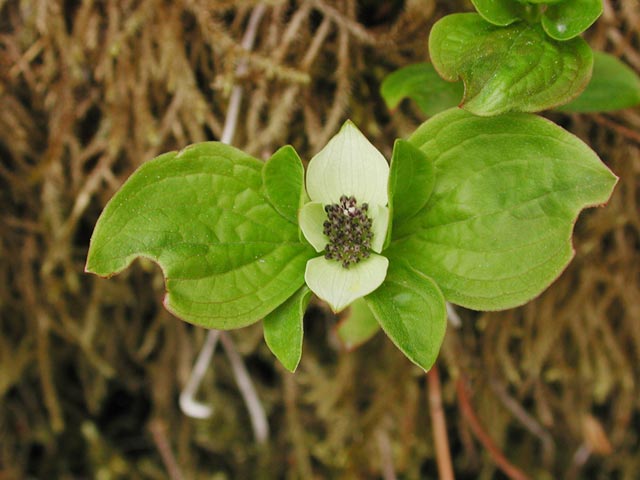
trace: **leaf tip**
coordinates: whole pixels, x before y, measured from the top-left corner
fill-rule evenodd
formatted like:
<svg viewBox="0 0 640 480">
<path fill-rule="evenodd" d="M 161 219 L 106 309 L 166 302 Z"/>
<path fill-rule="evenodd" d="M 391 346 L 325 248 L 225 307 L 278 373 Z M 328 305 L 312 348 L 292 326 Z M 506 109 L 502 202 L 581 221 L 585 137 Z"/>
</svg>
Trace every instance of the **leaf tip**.
<svg viewBox="0 0 640 480">
<path fill-rule="evenodd" d="M 280 361 L 281 363 L 286 370 L 292 374 L 296 374 L 295 373 L 299 364 L 299 360 L 296 362 L 292 364 L 289 364 L 287 361 L 286 363 L 281 360 Z"/>
</svg>

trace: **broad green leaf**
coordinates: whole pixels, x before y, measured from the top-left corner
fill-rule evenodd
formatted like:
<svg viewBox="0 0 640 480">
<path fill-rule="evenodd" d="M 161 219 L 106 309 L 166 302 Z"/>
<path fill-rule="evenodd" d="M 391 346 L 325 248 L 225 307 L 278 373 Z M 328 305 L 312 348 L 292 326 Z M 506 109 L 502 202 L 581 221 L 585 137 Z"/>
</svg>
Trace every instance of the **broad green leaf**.
<svg viewBox="0 0 640 480">
<path fill-rule="evenodd" d="M 394 109 L 405 98 L 409 98 L 416 102 L 420 109 L 428 116 L 432 116 L 444 110 L 458 105 L 463 97 L 464 90 L 461 82 L 454 83 L 443 80 L 438 74 L 430 63 L 420 63 L 404 67 L 392 73 L 385 78 L 381 86 L 381 94 L 389 109 Z"/>
<path fill-rule="evenodd" d="M 445 17 L 435 24 L 430 35 L 429 45 L 431 57 L 435 68 L 446 80 L 455 81 L 461 78 L 465 84 L 465 94 L 462 107 L 476 115 L 489 116 L 512 111 L 534 112 L 566 103 L 575 97 L 584 89 L 590 78 L 593 60 L 590 47 L 580 38 L 559 42 L 548 37 L 540 26 L 521 22 L 505 27 L 497 27 L 485 21 L 477 14 L 453 14 Z"/>
<path fill-rule="evenodd" d="M 590 148 L 576 137 L 546 119 L 526 114 L 512 114 L 488 118 L 478 117 L 459 109 L 452 109 L 430 119 L 419 128 L 409 140 L 434 160 L 437 182 L 429 202 L 420 214 L 394 231 L 394 240 L 385 252 L 392 264 L 394 258 L 404 258 L 413 268 L 434 279 L 448 301 L 476 310 L 497 310 L 518 306 L 538 295 L 557 278 L 574 255 L 571 240 L 573 226 L 580 211 L 586 207 L 604 204 L 610 196 L 617 179 Z"/>
<path fill-rule="evenodd" d="M 353 350 L 370 339 L 380 330 L 380 326 L 367 304 L 365 300 L 361 298 L 352 303 L 345 315 L 340 321 L 337 327 L 337 334 L 347 350 Z"/>
<path fill-rule="evenodd" d="M 571 102 L 558 108 L 559 111 L 584 113 L 595 112 L 608 112 L 640 105 L 640 77 L 629 67 L 612 55 L 601 52 L 594 52 L 594 68 L 591 80 L 584 92 L 577 98 Z"/>
<path fill-rule="evenodd" d="M 487 21 L 495 25 L 502 26 L 507 26 L 522 18 L 524 7 L 513 0 L 471 0 L 478 13 Z"/>
<path fill-rule="evenodd" d="M 565 41 L 574 38 L 591 26 L 603 12 L 603 0 L 564 0 L 562 2 L 548 6 L 542 17 L 542 25 L 547 34 L 553 38 L 561 41 Z"/>
<path fill-rule="evenodd" d="M 393 224 L 409 219 L 422 209 L 430 198 L 435 182 L 435 168 L 432 160 L 428 158 L 424 152 L 405 140 L 397 140 L 395 143 L 391 162 L 388 188 L 393 220 Z"/>
<path fill-rule="evenodd" d="M 273 206 L 284 218 L 297 225 L 298 211 L 302 202 L 304 193 L 304 169 L 301 161 L 295 150 L 290 146 L 281 147 L 264 165 L 262 173 L 266 196 Z"/>
<path fill-rule="evenodd" d="M 299 241 L 297 227 L 279 215 L 263 195 L 262 162 L 232 147 L 220 143 L 210 142 L 192 145 L 178 153 L 168 153 L 144 164 L 131 176 L 106 207 L 99 219 L 92 237 L 86 270 L 105 277 L 120 272 L 137 257 L 145 257 L 159 263 L 166 280 L 165 305 L 172 313 L 189 322 L 211 328 L 229 329 L 241 327 L 257 321 L 280 305 L 303 285 L 305 263 L 315 252 Z"/>
<path fill-rule="evenodd" d="M 399 256 L 392 258 L 387 276 L 382 286 L 365 298 L 367 304 L 389 338 L 410 360 L 426 371 L 430 369 L 436 359 L 442 343 L 446 329 L 447 317 L 445 300 L 439 288 L 433 280 L 410 267 Z"/>
<path fill-rule="evenodd" d="M 311 291 L 304 285 L 291 297 L 264 318 L 263 323 L 263 330 L 265 341 L 272 352 L 285 368 L 292 372 L 296 370 L 302 354 L 303 336 L 303 317 L 311 296 Z"/>
</svg>

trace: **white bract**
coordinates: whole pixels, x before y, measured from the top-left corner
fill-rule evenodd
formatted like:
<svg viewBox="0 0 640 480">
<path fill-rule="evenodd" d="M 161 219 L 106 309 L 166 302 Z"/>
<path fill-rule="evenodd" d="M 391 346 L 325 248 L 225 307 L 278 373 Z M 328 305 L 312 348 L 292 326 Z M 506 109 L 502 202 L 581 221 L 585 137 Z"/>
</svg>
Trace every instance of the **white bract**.
<svg viewBox="0 0 640 480">
<path fill-rule="evenodd" d="M 384 157 L 366 138 L 351 121 L 347 121 L 340 130 L 319 153 L 312 158 L 306 171 L 306 188 L 310 201 L 303 206 L 299 213 L 299 225 L 305 237 L 317 252 L 325 254 L 307 261 L 305 280 L 310 289 L 320 298 L 328 303 L 334 312 L 339 312 L 356 300 L 372 292 L 380 286 L 386 277 L 389 260 L 381 255 L 389 225 L 389 215 L 387 186 L 389 175 L 389 167 Z"/>
</svg>

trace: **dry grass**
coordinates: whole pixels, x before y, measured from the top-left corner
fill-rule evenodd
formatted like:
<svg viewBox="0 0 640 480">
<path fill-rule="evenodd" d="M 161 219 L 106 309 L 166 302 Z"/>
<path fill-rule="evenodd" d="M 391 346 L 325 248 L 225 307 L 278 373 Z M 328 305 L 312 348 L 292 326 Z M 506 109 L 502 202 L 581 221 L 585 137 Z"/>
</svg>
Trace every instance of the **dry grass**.
<svg viewBox="0 0 640 480">
<path fill-rule="evenodd" d="M 349 115 L 386 154 L 396 136 L 409 134 L 420 118 L 408 104 L 390 118 L 377 92 L 382 77 L 398 66 L 426 59 L 426 37 L 431 24 L 444 13 L 464 8 L 465 2 L 410 0 L 404 2 L 308 0 L 269 0 L 256 51 L 247 56 L 238 45 L 254 1 L 198 0 L 106 0 L 102 1 L 0 0 L 0 478 L 167 478 L 270 478 L 379 478 L 391 465 L 402 478 L 436 477 L 424 379 L 382 335 L 350 355 L 337 349 L 332 329 L 335 320 L 318 306 L 308 313 L 304 359 L 295 377 L 279 369 L 263 344 L 259 325 L 234 333 L 269 415 L 273 435 L 267 448 L 254 447 L 247 415 L 223 355 L 217 355 L 201 396 L 215 405 L 216 415 L 209 421 L 188 420 L 177 409 L 177 399 L 205 333 L 173 318 L 161 308 L 162 278 L 158 269 L 141 261 L 117 277 L 104 281 L 82 273 L 89 239 L 96 217 L 117 188 L 137 166 L 161 152 L 220 136 L 231 85 L 241 83 L 248 92 L 234 144 L 262 158 L 287 141 L 308 159 Z M 558 281 L 538 299 L 517 310 L 491 314 L 463 313 L 464 327 L 449 331 L 440 365 L 455 468 L 461 478 L 501 478 L 457 411 L 456 381 L 468 379 L 471 405 L 505 455 L 533 478 L 636 478 L 640 467 L 640 392 L 640 255 L 640 110 L 604 116 L 553 116 L 596 149 L 622 179 L 608 207 L 583 213 L 576 227 L 576 259 Z M 640 71 L 640 2 L 606 0 L 606 13 L 588 35 L 592 46 L 612 52 Z M 248 75 L 234 79 L 235 63 L 246 57 L 250 66 Z M 175 457 L 179 472 L 166 466 L 166 451 Z"/>
</svg>

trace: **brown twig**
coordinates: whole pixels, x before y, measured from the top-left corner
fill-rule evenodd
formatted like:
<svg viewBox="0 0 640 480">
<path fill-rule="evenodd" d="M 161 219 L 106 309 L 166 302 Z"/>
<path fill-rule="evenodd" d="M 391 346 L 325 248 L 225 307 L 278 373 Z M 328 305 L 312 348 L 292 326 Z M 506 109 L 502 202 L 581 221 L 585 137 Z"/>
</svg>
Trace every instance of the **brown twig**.
<svg viewBox="0 0 640 480">
<path fill-rule="evenodd" d="M 164 464 L 170 479 L 173 480 L 183 480 L 184 478 L 172 450 L 166 434 L 167 427 L 162 420 L 156 419 L 150 422 L 149 429 L 152 435 L 153 440 Z"/>
<path fill-rule="evenodd" d="M 593 116 L 593 118 L 596 123 L 603 125 L 612 129 L 623 136 L 640 144 L 640 133 L 632 129 L 625 126 L 621 125 L 606 117 L 602 115 L 598 114 Z"/>
<path fill-rule="evenodd" d="M 313 471 L 308 450 L 306 446 L 304 430 L 299 417 L 296 404 L 297 390 L 297 386 L 293 374 L 284 371 L 284 369 L 280 369 L 283 377 L 284 399 L 286 420 L 292 444 L 296 468 L 301 478 L 313 478 Z"/>
<path fill-rule="evenodd" d="M 394 469 L 392 451 L 388 433 L 382 430 L 378 430 L 376 433 L 376 438 L 380 455 L 382 475 L 384 480 L 398 480 Z"/>
<path fill-rule="evenodd" d="M 477 417 L 470 402 L 466 384 L 466 378 L 462 375 L 457 379 L 456 388 L 459 405 L 462 414 L 476 437 L 487 450 L 500 470 L 512 480 L 529 480 L 528 476 L 515 466 L 511 464 L 486 431 Z"/>
<path fill-rule="evenodd" d="M 454 480 L 454 475 L 451 458 L 445 417 L 442 402 L 442 395 L 438 369 L 435 365 L 427 372 L 429 404 L 433 430 L 433 434 L 436 452 L 436 457 L 439 475 L 440 480 Z"/>
<path fill-rule="evenodd" d="M 497 380 L 493 379 L 490 383 L 493 390 L 502 403 L 525 428 L 539 439 L 542 443 L 543 459 L 546 466 L 552 465 L 555 457 L 555 447 L 552 435 L 533 417 L 529 414 L 521 404 L 508 393 L 504 385 Z"/>
</svg>

